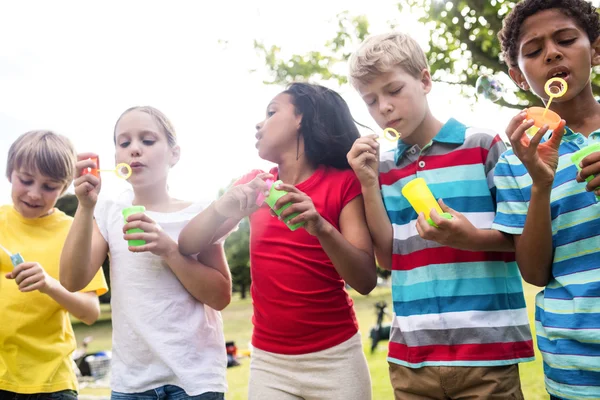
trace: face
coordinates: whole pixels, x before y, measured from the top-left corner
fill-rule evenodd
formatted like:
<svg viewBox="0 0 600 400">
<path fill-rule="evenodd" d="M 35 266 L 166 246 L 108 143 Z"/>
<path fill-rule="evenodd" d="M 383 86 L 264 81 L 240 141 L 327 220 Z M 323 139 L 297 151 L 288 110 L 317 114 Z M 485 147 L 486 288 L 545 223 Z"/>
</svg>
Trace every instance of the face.
<svg viewBox="0 0 600 400">
<path fill-rule="evenodd" d="M 261 158 L 276 163 L 280 162 L 283 154 L 297 151 L 298 137 L 302 116 L 297 114 L 291 95 L 284 93 L 279 93 L 268 105 L 265 119 L 256 125 L 257 131 L 255 135 L 257 140 L 256 147 Z M 303 143 L 302 136 L 299 141 Z"/>
<path fill-rule="evenodd" d="M 553 77 L 559 77 L 567 81 L 568 91 L 561 97 L 555 98 L 552 102 L 565 102 L 577 96 L 590 82 L 591 67 L 600 63 L 598 40 L 592 45 L 585 31 L 581 28 L 570 18 L 557 9 L 549 9 L 535 14 L 526 19 L 522 25 L 518 51 L 518 68 L 512 67 L 509 71 L 511 78 L 524 90 L 531 90 L 539 97 L 546 100 L 550 97 L 543 90 L 547 80 Z"/>
<path fill-rule="evenodd" d="M 56 202 L 65 188 L 63 183 L 47 177 L 36 171 L 23 168 L 13 170 L 10 181 L 12 185 L 11 197 L 15 208 L 23 217 L 31 219 L 43 217 L 52 213 Z"/>
<path fill-rule="evenodd" d="M 416 78 L 399 67 L 380 75 L 368 83 L 358 83 L 357 88 L 359 93 L 367 105 L 370 113 L 380 128 L 384 129 L 389 127 L 393 128 L 402 135 L 402 140 L 406 141 L 423 121 L 428 109 L 426 95 L 431 91 L 431 76 L 427 70 L 423 71 L 420 78 Z"/>
<path fill-rule="evenodd" d="M 116 141 L 116 163 L 128 163 L 132 169 L 132 175 L 128 180 L 134 186 L 154 184 L 166 180 L 170 168 L 175 165 L 179 158 L 179 146 L 170 147 L 165 133 L 150 114 L 134 110 L 122 116 L 115 129 Z"/>
</svg>

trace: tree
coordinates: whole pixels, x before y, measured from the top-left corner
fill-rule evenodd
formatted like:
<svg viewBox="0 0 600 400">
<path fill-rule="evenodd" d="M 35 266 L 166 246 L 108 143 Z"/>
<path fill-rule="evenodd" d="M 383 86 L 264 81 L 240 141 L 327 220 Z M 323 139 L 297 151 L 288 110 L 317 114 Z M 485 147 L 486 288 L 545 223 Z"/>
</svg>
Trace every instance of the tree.
<svg viewBox="0 0 600 400">
<path fill-rule="evenodd" d="M 58 199 L 55 207 L 62 211 L 69 216 L 74 217 L 76 211 L 78 206 L 78 200 L 76 196 L 72 194 L 66 194 Z M 108 286 L 110 288 L 109 258 L 107 256 L 102 266 L 104 275 Z M 100 303 L 110 303 L 111 294 L 110 289 L 107 293 L 99 297 Z"/>
<path fill-rule="evenodd" d="M 499 40 L 495 37 L 502 26 L 502 20 L 514 6 L 515 1 L 507 0 L 453 0 L 449 1 L 429 0 L 401 0 L 398 4 L 399 13 L 406 8 L 430 29 L 429 47 L 426 51 L 434 80 L 459 85 L 463 94 L 472 96 L 477 78 L 482 74 L 504 74 L 507 68 L 502 59 Z M 266 83 L 283 84 L 296 80 L 318 79 L 323 80 L 335 79 L 340 85 L 347 81 L 344 71 L 341 67 L 349 57 L 351 53 L 369 33 L 369 22 L 365 16 L 351 16 L 347 11 L 337 15 L 338 30 L 334 39 L 327 41 L 323 51 L 312 51 L 305 55 L 293 54 L 288 61 L 280 59 L 281 48 L 276 45 L 267 46 L 255 41 L 255 48 L 263 59 L 272 79 Z M 516 91 L 515 101 L 499 100 L 497 103 L 503 106 L 521 108 L 526 106 L 540 104 L 540 100 L 530 92 Z M 600 93 L 600 77 L 594 74 L 592 78 L 592 86 L 594 93 Z M 390 23 L 390 29 L 395 28 L 395 23 Z"/>
<path fill-rule="evenodd" d="M 242 299 L 246 298 L 246 294 L 251 284 L 250 265 L 249 242 L 249 232 L 250 230 L 248 218 L 244 218 L 240 223 L 237 230 L 232 233 L 225 242 L 224 246 L 228 262 L 232 275 L 232 280 L 234 291 L 239 291 Z"/>
</svg>

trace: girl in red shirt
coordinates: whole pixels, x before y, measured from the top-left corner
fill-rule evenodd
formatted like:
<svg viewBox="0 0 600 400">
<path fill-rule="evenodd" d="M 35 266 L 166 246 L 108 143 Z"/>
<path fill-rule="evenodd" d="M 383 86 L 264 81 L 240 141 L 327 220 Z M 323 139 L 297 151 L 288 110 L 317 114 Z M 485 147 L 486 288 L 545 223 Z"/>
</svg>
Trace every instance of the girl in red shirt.
<svg viewBox="0 0 600 400">
<path fill-rule="evenodd" d="M 362 294 L 369 294 L 376 284 L 376 271 L 370 236 L 366 223 L 360 184 L 348 164 L 346 156 L 355 141 L 360 135 L 346 103 L 336 92 L 322 86 L 295 82 L 272 100 L 267 107 L 266 118 L 256 126 L 256 145 L 260 157 L 277 165 L 268 172 L 255 170 L 243 177 L 219 199 L 192 220 L 178 238 L 181 253 L 192 254 L 201 252 L 228 232 L 246 215 L 250 218 L 250 255 L 253 307 L 253 346 L 249 390 L 249 400 L 290 399 L 371 400 L 371 383 L 351 299 L 345 289 L 345 282 Z M 289 192 L 276 202 L 275 208 L 292 203 L 278 218 L 266 204 L 256 205 L 257 195 L 268 193 L 267 179 L 284 181 L 277 189 Z M 287 222 L 289 226 L 303 222 L 303 227 L 292 232 L 283 221 L 294 212 L 300 214 Z"/>
</svg>

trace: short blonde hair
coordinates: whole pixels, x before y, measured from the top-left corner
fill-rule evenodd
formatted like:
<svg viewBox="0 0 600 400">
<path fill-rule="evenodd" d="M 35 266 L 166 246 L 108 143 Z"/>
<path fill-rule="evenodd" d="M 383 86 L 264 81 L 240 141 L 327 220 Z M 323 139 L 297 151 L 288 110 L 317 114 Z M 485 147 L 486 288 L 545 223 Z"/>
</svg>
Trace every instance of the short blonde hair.
<svg viewBox="0 0 600 400">
<path fill-rule="evenodd" d="M 351 57 L 349 61 L 349 68 L 350 82 L 354 87 L 358 83 L 368 83 L 376 77 L 391 70 L 395 67 L 400 67 L 416 78 L 420 78 L 421 73 L 424 69 L 428 69 L 428 65 L 424 51 L 414 39 L 408 35 L 400 32 L 391 32 L 383 34 L 372 36 L 366 39 L 355 53 Z"/>
<path fill-rule="evenodd" d="M 14 170 L 18 170 L 23 167 L 30 168 L 49 178 L 64 183 L 63 191 L 70 185 L 73 180 L 77 156 L 72 142 L 66 137 L 47 130 L 38 130 L 36 131 L 30 131 L 21 135 L 11 146 L 9 150 L 6 171 L 7 178 L 10 179 Z"/>
<path fill-rule="evenodd" d="M 160 127 L 161 127 L 167 138 L 168 143 L 170 147 L 174 147 L 177 143 L 177 136 L 175 130 L 171 121 L 167 118 L 165 114 L 156 108 L 151 106 L 135 106 L 126 110 L 120 115 L 115 124 L 114 131 L 114 140 L 116 144 L 116 129 L 119 122 L 121 118 L 125 115 L 130 112 L 135 111 L 143 112 L 151 116 Z"/>
</svg>

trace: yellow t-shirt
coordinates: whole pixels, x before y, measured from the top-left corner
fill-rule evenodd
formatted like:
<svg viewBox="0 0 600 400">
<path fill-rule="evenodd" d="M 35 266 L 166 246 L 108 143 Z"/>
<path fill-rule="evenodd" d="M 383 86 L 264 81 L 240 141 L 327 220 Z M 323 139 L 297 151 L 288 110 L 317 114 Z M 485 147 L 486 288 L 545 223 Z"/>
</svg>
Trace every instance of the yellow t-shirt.
<svg viewBox="0 0 600 400">
<path fill-rule="evenodd" d="M 13 268 L 8 255 L 0 248 L 0 331 L 0 390 L 27 394 L 53 392 L 69 389 L 78 390 L 77 380 L 72 367 L 71 355 L 76 347 L 76 341 L 67 311 L 50 297 L 37 291 L 23 293 L 19 291 L 16 282 L 5 278 L 5 274 Z M 12 253 L 20 253 L 26 262 L 38 262 L 48 274 L 58 280 L 60 255 L 73 219 L 57 209 L 49 216 L 35 219 L 26 219 L 17 212 L 12 205 L 0 207 L 0 244 Z M 107 286 L 101 268 L 92 281 L 82 292 L 94 291 L 99 295 L 107 293 Z"/>
</svg>

